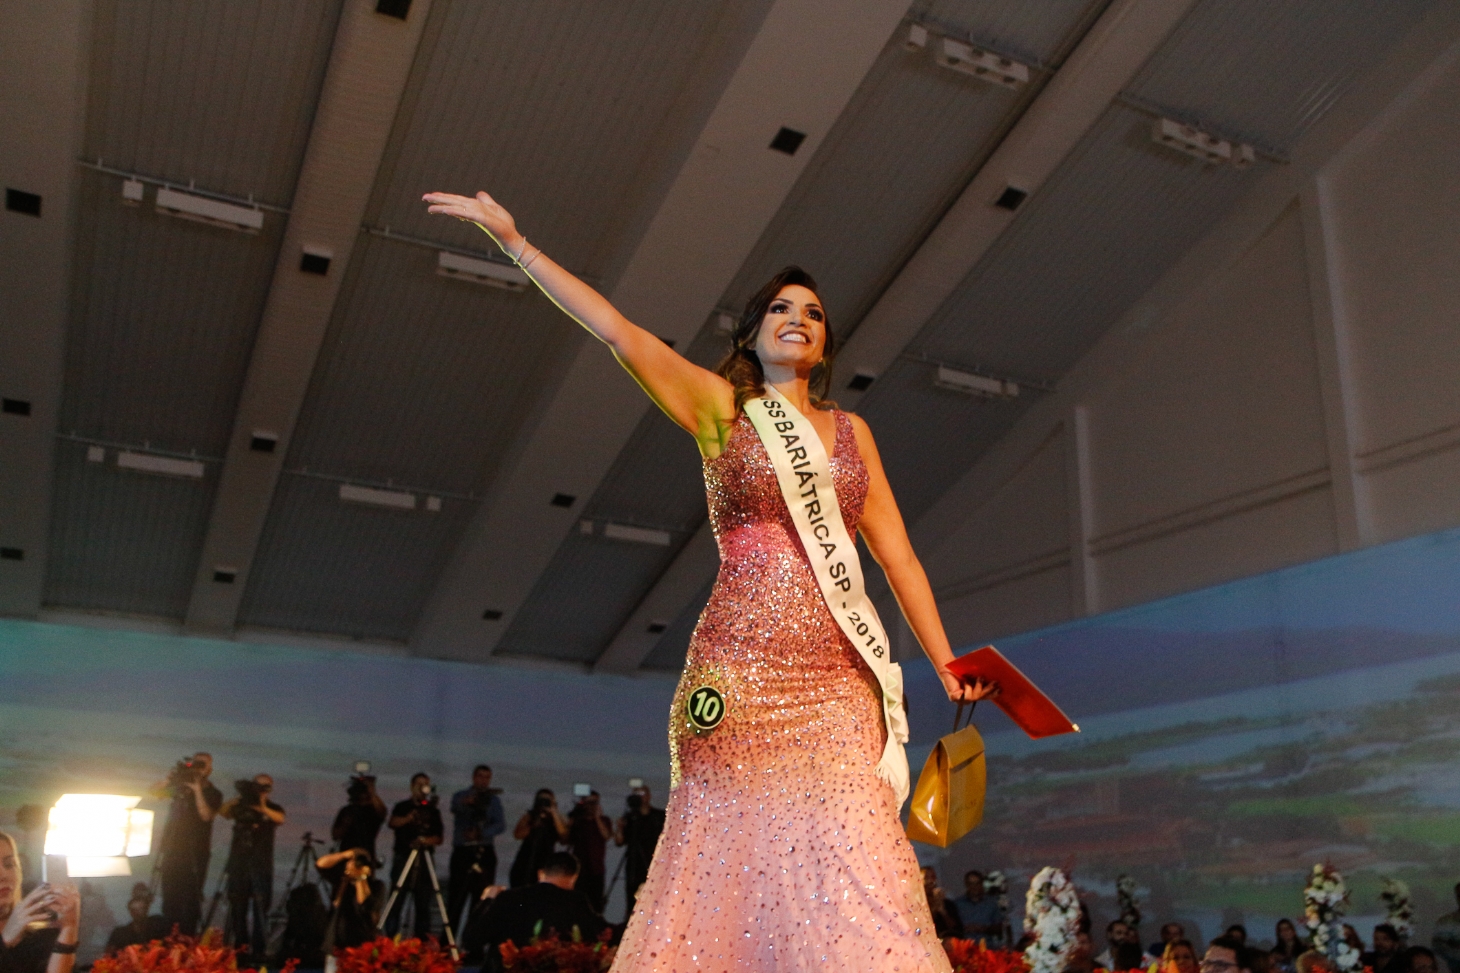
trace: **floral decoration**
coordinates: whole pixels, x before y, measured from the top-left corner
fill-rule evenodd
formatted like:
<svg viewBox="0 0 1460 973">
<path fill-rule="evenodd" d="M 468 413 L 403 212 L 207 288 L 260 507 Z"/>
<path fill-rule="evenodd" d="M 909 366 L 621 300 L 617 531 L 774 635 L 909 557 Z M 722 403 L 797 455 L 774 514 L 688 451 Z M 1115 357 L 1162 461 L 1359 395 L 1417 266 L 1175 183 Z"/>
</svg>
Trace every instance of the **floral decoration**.
<svg viewBox="0 0 1460 973">
<path fill-rule="evenodd" d="M 1357 971 L 1361 964 L 1360 952 L 1344 941 L 1341 919 L 1347 908 L 1349 894 L 1342 876 L 1333 866 L 1326 864 L 1315 864 L 1305 891 L 1305 924 L 1312 933 L 1312 949 L 1326 954 L 1340 971 Z"/>
<path fill-rule="evenodd" d="M 581 940 L 575 928 L 574 939 L 563 941 L 555 935 L 534 937 L 528 945 L 519 947 L 510 941 L 501 944 L 500 950 L 504 973 L 602 973 L 611 967 L 617 948 L 607 945 L 611 934 L 607 930 L 600 939 L 590 944 Z"/>
<path fill-rule="evenodd" d="M 1014 950 L 988 948 L 982 940 L 951 938 L 944 941 L 944 946 L 954 973 L 1027 973 L 1029 966 L 1025 954 Z"/>
<path fill-rule="evenodd" d="M 1401 880 L 1385 877 L 1381 884 L 1380 900 L 1387 910 L 1387 922 L 1394 927 L 1402 939 L 1406 939 L 1413 932 L 1413 910 L 1409 887 Z"/>
<path fill-rule="evenodd" d="M 433 939 L 424 941 L 418 938 L 398 939 L 381 936 L 370 942 L 336 951 L 337 973 L 455 973 L 458 963 Z"/>
<path fill-rule="evenodd" d="M 1053 867 L 1045 867 L 1034 876 L 1027 894 L 1024 927 L 1025 931 L 1034 934 L 1034 941 L 1025 951 L 1030 973 L 1061 973 L 1076 939 L 1080 917 L 1079 900 L 1073 885 L 1063 871 Z"/>
<path fill-rule="evenodd" d="M 1009 910 L 1008 880 L 1002 871 L 992 870 L 984 877 L 984 888 L 986 894 L 995 896 L 1001 917 L 1006 922 Z"/>
<path fill-rule="evenodd" d="M 259 971 L 241 966 L 238 961 L 238 952 L 234 948 L 222 945 L 220 932 L 211 928 L 200 938 L 179 935 L 126 947 L 113 954 L 96 960 L 92 967 L 93 973 L 259 973 Z M 293 973 L 297 960 L 290 960 L 283 968 L 282 973 Z"/>
<path fill-rule="evenodd" d="M 1137 887 L 1135 879 L 1128 875 L 1119 875 L 1116 884 L 1116 889 L 1120 921 L 1133 929 L 1139 926 L 1142 916 L 1136 895 Z"/>
</svg>

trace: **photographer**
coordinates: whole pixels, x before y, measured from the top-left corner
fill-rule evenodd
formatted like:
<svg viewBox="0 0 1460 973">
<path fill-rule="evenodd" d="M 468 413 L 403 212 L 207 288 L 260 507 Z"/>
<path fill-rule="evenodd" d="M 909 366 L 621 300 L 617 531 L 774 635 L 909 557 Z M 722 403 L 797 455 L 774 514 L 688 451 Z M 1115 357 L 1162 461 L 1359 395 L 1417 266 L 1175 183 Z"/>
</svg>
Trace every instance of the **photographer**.
<svg viewBox="0 0 1460 973">
<path fill-rule="evenodd" d="M 161 876 L 162 915 L 184 935 L 197 935 L 202 905 L 203 886 L 209 867 L 213 821 L 224 799 L 221 793 L 208 779 L 212 769 L 212 756 L 205 751 L 180 760 L 155 790 L 171 796 L 172 802 L 160 845 L 161 860 L 158 870 Z"/>
<path fill-rule="evenodd" d="M 463 938 L 463 949 L 468 957 L 482 957 L 484 971 L 501 969 L 500 945 L 509 941 L 518 947 L 528 945 L 534 937 L 555 935 L 563 941 L 594 942 L 606 928 L 602 917 L 592 909 L 585 896 L 575 888 L 580 865 L 570 853 L 558 852 L 549 855 L 531 885 L 507 891 L 496 885 L 485 889 L 481 897 L 489 903 L 486 908 L 475 912 Z"/>
<path fill-rule="evenodd" d="M 126 907 L 131 921 L 114 928 L 110 934 L 105 947 L 105 954 L 110 955 L 129 946 L 143 944 L 166 938 L 171 933 L 165 919 L 159 915 L 149 915 L 153 897 L 146 883 L 139 882 L 134 887 Z"/>
<path fill-rule="evenodd" d="M 383 884 L 374 877 L 374 860 L 365 848 L 353 848 L 324 855 L 315 861 L 319 874 L 331 885 L 331 911 L 325 930 L 322 948 L 323 956 L 330 957 L 336 950 L 354 947 L 374 939 L 385 896 Z"/>
<path fill-rule="evenodd" d="M 451 798 L 451 811 L 454 817 L 453 846 L 450 863 L 448 912 L 453 922 L 459 921 L 462 908 L 469 899 L 475 900 L 483 889 L 495 884 L 498 863 L 493 838 L 505 830 L 505 816 L 500 800 L 491 788 L 492 769 L 485 765 L 478 765 L 473 771 L 471 787 L 457 792 Z"/>
<path fill-rule="evenodd" d="M 535 884 L 537 873 L 554 851 L 556 844 L 568 838 L 569 826 L 558 810 L 555 794 L 552 790 L 544 788 L 537 791 L 532 808 L 525 813 L 514 828 L 514 837 L 521 842 L 509 874 L 510 887 L 519 888 Z"/>
<path fill-rule="evenodd" d="M 79 938 L 80 896 L 76 888 L 69 884 L 54 885 L 42 884 L 22 899 L 21 892 L 23 878 L 17 844 L 10 835 L 0 831 L 0 973 L 72 973 Z"/>
<path fill-rule="evenodd" d="M 348 802 L 337 814 L 331 829 L 331 836 L 341 849 L 364 848 L 375 858 L 378 833 L 387 818 L 387 807 L 376 791 L 376 777 L 360 773 L 351 777 L 347 789 Z"/>
<path fill-rule="evenodd" d="M 633 915 L 636 892 L 645 880 L 657 843 L 665 825 L 665 811 L 652 807 L 650 789 L 642 784 L 632 789 L 626 800 L 626 812 L 616 823 L 614 838 L 616 846 L 625 847 L 626 917 Z"/>
<path fill-rule="evenodd" d="M 443 821 L 429 776 L 422 772 L 411 777 L 411 797 L 396 804 L 392 810 L 388 825 L 395 831 L 391 878 L 392 888 L 398 884 L 412 849 L 420 851 L 407 878 L 402 892 L 386 921 L 386 933 L 393 937 L 399 929 L 405 894 L 409 894 L 414 902 L 414 936 L 425 939 L 430 930 L 432 886 L 424 856 L 431 856 L 434 865 L 434 848 L 442 843 L 444 832 Z"/>
<path fill-rule="evenodd" d="M 272 902 L 274 843 L 275 829 L 286 820 L 284 809 L 267 798 L 273 787 L 272 777 L 259 773 L 253 779 L 235 781 L 238 797 L 223 804 L 218 811 L 221 816 L 234 822 L 232 840 L 227 863 L 230 937 L 235 946 L 249 945 L 252 956 L 261 959 L 264 955 L 267 930 L 267 915 Z M 250 914 L 252 914 L 252 933 L 250 937 Z"/>
<path fill-rule="evenodd" d="M 588 795 L 579 797 L 569 815 L 569 844 L 580 865 L 576 888 L 584 894 L 594 909 L 601 914 L 605 904 L 604 887 L 606 875 L 605 856 L 607 842 L 614 837 L 614 822 L 602 810 L 600 795 L 597 791 L 590 791 Z"/>
</svg>

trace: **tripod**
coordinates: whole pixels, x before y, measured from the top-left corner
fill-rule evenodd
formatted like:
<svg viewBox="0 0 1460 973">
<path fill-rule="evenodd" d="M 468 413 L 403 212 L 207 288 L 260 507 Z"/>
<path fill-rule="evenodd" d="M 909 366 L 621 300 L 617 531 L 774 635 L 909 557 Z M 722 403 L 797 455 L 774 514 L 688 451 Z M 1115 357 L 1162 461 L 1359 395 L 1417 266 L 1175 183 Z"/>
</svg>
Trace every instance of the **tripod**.
<svg viewBox="0 0 1460 973">
<path fill-rule="evenodd" d="M 413 880 L 415 867 L 419 859 L 423 859 L 443 925 L 443 929 L 453 960 L 459 962 L 459 951 L 441 891 L 432 856 L 428 854 L 423 854 L 421 848 L 413 847 L 394 887 L 382 911 L 379 923 L 382 930 L 391 913 L 392 909 L 409 881 Z"/>
<path fill-rule="evenodd" d="M 224 897 L 227 889 L 229 876 L 229 866 L 225 865 L 213 895 L 204 914 L 200 927 L 200 933 L 212 927 L 212 921 L 220 902 Z M 230 928 L 231 910 L 231 902 L 225 908 L 222 928 L 226 931 Z"/>
<path fill-rule="evenodd" d="M 326 843 L 322 840 L 314 839 L 311 832 L 305 832 L 302 837 L 302 844 L 289 873 L 282 895 L 267 917 L 268 928 L 266 944 L 267 955 L 272 956 L 276 955 L 281 943 L 288 921 L 288 902 L 290 894 L 296 886 L 308 878 L 308 871 L 315 858 L 312 845 Z"/>
</svg>

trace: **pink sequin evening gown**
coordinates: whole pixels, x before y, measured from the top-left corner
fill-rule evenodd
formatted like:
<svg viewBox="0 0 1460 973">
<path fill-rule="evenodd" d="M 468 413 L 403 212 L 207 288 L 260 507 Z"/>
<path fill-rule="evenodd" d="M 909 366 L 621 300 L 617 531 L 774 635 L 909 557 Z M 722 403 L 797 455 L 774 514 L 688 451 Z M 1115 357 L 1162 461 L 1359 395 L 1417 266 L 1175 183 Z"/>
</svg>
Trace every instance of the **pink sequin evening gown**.
<svg viewBox="0 0 1460 973">
<path fill-rule="evenodd" d="M 669 721 L 672 779 L 666 825 L 613 967 L 615 973 L 753 971 L 948 971 L 950 966 L 936 937 L 915 856 L 902 828 L 892 788 L 874 773 L 886 739 L 876 679 L 828 612 L 779 490 L 771 461 L 748 418 L 742 414 L 722 455 L 704 464 L 711 519 L 721 554 L 719 576 L 692 639 Z M 854 533 L 862 512 L 869 481 L 848 416 L 837 412 L 832 472 L 846 527 Z M 728 710 L 718 728 L 697 736 L 685 717 L 685 697 L 703 684 L 719 688 Z"/>
</svg>

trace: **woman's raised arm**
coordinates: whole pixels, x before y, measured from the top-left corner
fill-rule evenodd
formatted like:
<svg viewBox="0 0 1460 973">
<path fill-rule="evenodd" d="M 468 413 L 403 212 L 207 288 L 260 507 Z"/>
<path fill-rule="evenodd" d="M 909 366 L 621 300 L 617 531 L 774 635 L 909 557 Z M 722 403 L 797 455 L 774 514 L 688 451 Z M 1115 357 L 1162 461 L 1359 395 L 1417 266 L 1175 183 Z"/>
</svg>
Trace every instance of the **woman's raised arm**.
<svg viewBox="0 0 1460 973">
<path fill-rule="evenodd" d="M 720 427 L 734 419 L 733 388 L 725 379 L 685 359 L 657 337 L 626 319 L 608 300 L 527 241 L 517 229 L 510 214 L 483 191 L 472 197 L 430 192 L 423 197 L 431 213 L 451 216 L 477 224 L 513 259 L 558 307 L 610 348 L 618 360 L 667 415 L 697 438 L 703 447 L 712 440 L 718 449 Z"/>
</svg>

